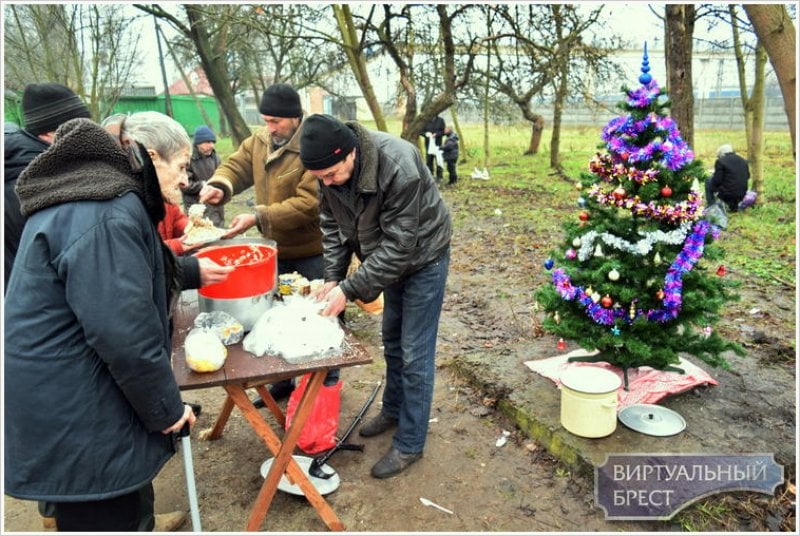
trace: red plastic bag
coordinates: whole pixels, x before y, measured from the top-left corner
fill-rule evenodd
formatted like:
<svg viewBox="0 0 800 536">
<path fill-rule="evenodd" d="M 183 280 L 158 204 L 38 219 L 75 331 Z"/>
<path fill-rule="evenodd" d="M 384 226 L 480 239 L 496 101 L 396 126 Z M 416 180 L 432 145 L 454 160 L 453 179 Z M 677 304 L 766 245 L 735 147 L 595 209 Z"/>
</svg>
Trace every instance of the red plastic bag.
<svg viewBox="0 0 800 536">
<path fill-rule="evenodd" d="M 330 449 L 335 446 L 340 408 L 340 394 L 342 386 L 341 380 L 331 386 L 322 385 L 315 400 L 310 414 L 305 423 L 297 442 L 297 448 L 308 454 L 316 454 Z M 292 393 L 287 404 L 286 417 L 286 430 L 290 427 L 297 407 L 304 393 L 311 374 L 309 373 L 303 376 L 299 384 Z"/>
</svg>

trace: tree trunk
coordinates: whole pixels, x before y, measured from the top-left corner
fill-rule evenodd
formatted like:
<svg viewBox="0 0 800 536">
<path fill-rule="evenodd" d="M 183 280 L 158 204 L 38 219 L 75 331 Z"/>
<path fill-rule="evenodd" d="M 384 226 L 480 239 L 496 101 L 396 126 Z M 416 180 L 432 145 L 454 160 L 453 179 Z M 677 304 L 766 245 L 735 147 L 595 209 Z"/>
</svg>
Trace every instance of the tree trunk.
<svg viewBox="0 0 800 536">
<path fill-rule="evenodd" d="M 747 86 L 745 62 L 739 30 L 738 23 L 738 18 L 735 5 L 729 3 L 728 8 L 733 40 L 733 50 L 736 61 L 740 98 L 742 103 L 744 119 L 745 132 L 748 148 L 752 139 L 752 105 Z"/>
<path fill-rule="evenodd" d="M 245 121 L 239 112 L 234 95 L 228 82 L 228 78 L 224 55 L 215 53 L 211 48 L 208 32 L 202 20 L 202 15 L 193 5 L 184 5 L 190 25 L 190 37 L 194 44 L 210 85 L 230 126 L 236 147 L 245 139 L 250 136 L 251 132 Z"/>
<path fill-rule="evenodd" d="M 210 127 L 214 126 L 207 112 L 197 96 L 189 78 L 182 66 L 178 58 L 169 42 L 165 37 L 159 27 L 157 27 L 157 31 L 161 39 L 163 39 L 168 51 L 180 73 L 181 77 L 185 84 L 203 119 L 204 123 Z M 222 135 L 221 128 L 218 134 Z"/>
<path fill-rule="evenodd" d="M 765 49 L 759 40 L 756 50 L 755 69 L 755 80 L 752 93 L 749 102 L 749 115 L 751 123 L 749 128 L 750 136 L 748 140 L 748 157 L 752 179 L 751 188 L 758 192 L 760 198 L 764 195 L 763 180 L 763 167 L 764 155 L 763 138 L 765 99 L 765 71 L 767 56 Z"/>
<path fill-rule="evenodd" d="M 524 155 L 532 155 L 537 153 L 541 140 L 545 122 L 543 116 L 537 114 L 533 114 L 533 118 L 528 120 L 532 121 L 532 128 L 529 148 L 525 151 Z"/>
<path fill-rule="evenodd" d="M 349 5 L 345 4 L 337 5 L 333 3 L 332 7 L 342 39 L 342 45 L 353 73 L 375 121 L 377 130 L 387 132 L 386 121 L 370 80 L 365 57 L 361 51 L 361 45 L 356 34 L 356 28 L 352 16 Z"/>
<path fill-rule="evenodd" d="M 550 165 L 551 169 L 560 170 L 561 168 L 559 155 L 560 151 L 560 130 L 564 104 L 568 92 L 567 79 L 567 74 L 562 72 L 559 80 L 554 102 L 553 121 L 551 138 Z"/>
<path fill-rule="evenodd" d="M 484 168 L 488 168 L 490 163 L 490 150 L 489 127 L 489 101 L 491 84 L 491 80 L 488 75 L 491 67 L 491 47 L 487 46 L 486 49 L 486 67 L 487 75 L 485 80 L 485 84 L 483 98 L 483 125 L 484 129 L 483 141 L 484 157 L 483 164 Z"/>
<path fill-rule="evenodd" d="M 797 141 L 796 122 L 796 66 L 795 49 L 796 45 L 795 28 L 784 5 L 776 4 L 745 4 L 744 8 L 746 13 L 767 53 L 770 62 L 776 74 L 783 97 L 786 114 L 788 119 L 793 150 L 793 155 L 796 162 L 796 145 Z"/>
<path fill-rule="evenodd" d="M 464 163 L 467 161 L 466 156 L 467 153 L 465 140 L 462 131 L 459 120 L 457 110 L 457 108 L 454 104 L 450 109 L 452 119 L 453 127 L 452 127 L 458 136 L 459 140 L 459 156 L 460 158 L 459 163 Z"/>
<path fill-rule="evenodd" d="M 694 131 L 693 127 L 694 101 L 692 90 L 692 43 L 695 7 L 691 5 L 669 4 L 665 8 L 665 32 L 666 70 L 668 74 L 668 85 L 667 89 L 671 102 L 670 115 L 677 124 L 683 138 L 690 146 L 694 146 Z"/>
</svg>

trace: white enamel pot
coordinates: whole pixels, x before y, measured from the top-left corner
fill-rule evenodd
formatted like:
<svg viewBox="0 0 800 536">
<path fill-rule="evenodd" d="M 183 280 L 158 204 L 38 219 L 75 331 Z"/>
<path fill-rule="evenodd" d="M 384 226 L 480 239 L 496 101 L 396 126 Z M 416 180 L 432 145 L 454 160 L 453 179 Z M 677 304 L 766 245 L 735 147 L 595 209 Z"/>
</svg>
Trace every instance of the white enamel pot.
<svg viewBox="0 0 800 536">
<path fill-rule="evenodd" d="M 561 403 L 561 425 L 574 435 L 587 438 L 602 438 L 615 432 L 617 421 L 617 392 L 621 385 L 621 379 L 614 373 L 601 367 L 589 366 L 572 366 L 560 377 Z"/>
</svg>

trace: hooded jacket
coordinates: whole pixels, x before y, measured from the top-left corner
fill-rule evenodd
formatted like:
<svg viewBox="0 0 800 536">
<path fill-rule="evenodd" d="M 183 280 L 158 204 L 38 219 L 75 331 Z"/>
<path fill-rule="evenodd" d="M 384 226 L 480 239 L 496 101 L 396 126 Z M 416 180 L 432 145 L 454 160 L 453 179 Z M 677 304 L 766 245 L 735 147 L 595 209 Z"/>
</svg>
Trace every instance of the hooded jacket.
<svg viewBox="0 0 800 536">
<path fill-rule="evenodd" d="M 231 197 L 251 187 L 255 189 L 257 227 L 265 237 L 276 241 L 280 259 L 294 259 L 314 256 L 322 254 L 322 244 L 319 226 L 318 180 L 304 168 L 299 156 L 301 125 L 290 141 L 273 151 L 271 137 L 266 127 L 261 128 L 242 142 L 240 146 L 217 170 L 207 184 L 220 188 L 224 193 L 223 203 L 230 201 Z"/>
<path fill-rule="evenodd" d="M 185 410 L 170 365 L 171 348 L 168 303 L 173 280 L 171 257 L 154 226 L 163 216 L 163 206 L 151 161 L 146 160 L 143 173 L 133 174 L 128 156 L 104 130 L 85 118 L 67 122 L 57 130 L 54 144 L 31 163 L 20 176 L 16 189 L 27 220 L 5 301 L 4 472 L 5 492 L 14 497 L 58 502 L 107 499 L 134 491 L 149 483 L 175 451 L 174 438 L 159 432 L 179 420 Z"/>
<path fill-rule="evenodd" d="M 367 303 L 376 299 L 383 289 L 435 261 L 449 248 L 452 231 L 450 213 L 417 148 L 405 140 L 381 132 L 369 131 L 354 121 L 347 124 L 358 136 L 357 157 L 359 163 L 350 181 L 354 181 L 354 214 L 340 193 L 331 187 L 321 186 L 322 199 L 320 216 L 325 254 L 325 281 L 340 281 L 339 286 L 349 300 L 359 299 Z M 358 269 L 345 279 L 352 252 L 362 261 Z"/>
</svg>

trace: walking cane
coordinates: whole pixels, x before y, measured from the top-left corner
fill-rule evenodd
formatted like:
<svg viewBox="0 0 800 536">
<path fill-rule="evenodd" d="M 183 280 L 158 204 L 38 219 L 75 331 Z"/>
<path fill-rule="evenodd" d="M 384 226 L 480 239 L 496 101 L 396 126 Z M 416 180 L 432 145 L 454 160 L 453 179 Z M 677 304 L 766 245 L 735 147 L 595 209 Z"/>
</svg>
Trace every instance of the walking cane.
<svg viewBox="0 0 800 536">
<path fill-rule="evenodd" d="M 354 420 L 336 445 L 322 455 L 313 459 L 309 467 L 309 474 L 317 478 L 324 479 L 329 479 L 337 473 L 326 473 L 322 468 L 334 453 L 339 450 L 363 450 L 363 445 L 352 445 L 345 443 L 358 424 L 363 418 L 376 396 L 383 382 L 379 381 Z"/>
<path fill-rule="evenodd" d="M 178 436 L 181 440 L 187 487 L 193 531 L 196 532 L 202 532 L 194 473 L 190 436 L 190 428 L 188 420 L 178 434 Z M 200 404 L 188 404 L 192 409 L 196 416 L 199 416 L 202 408 Z"/>
</svg>

